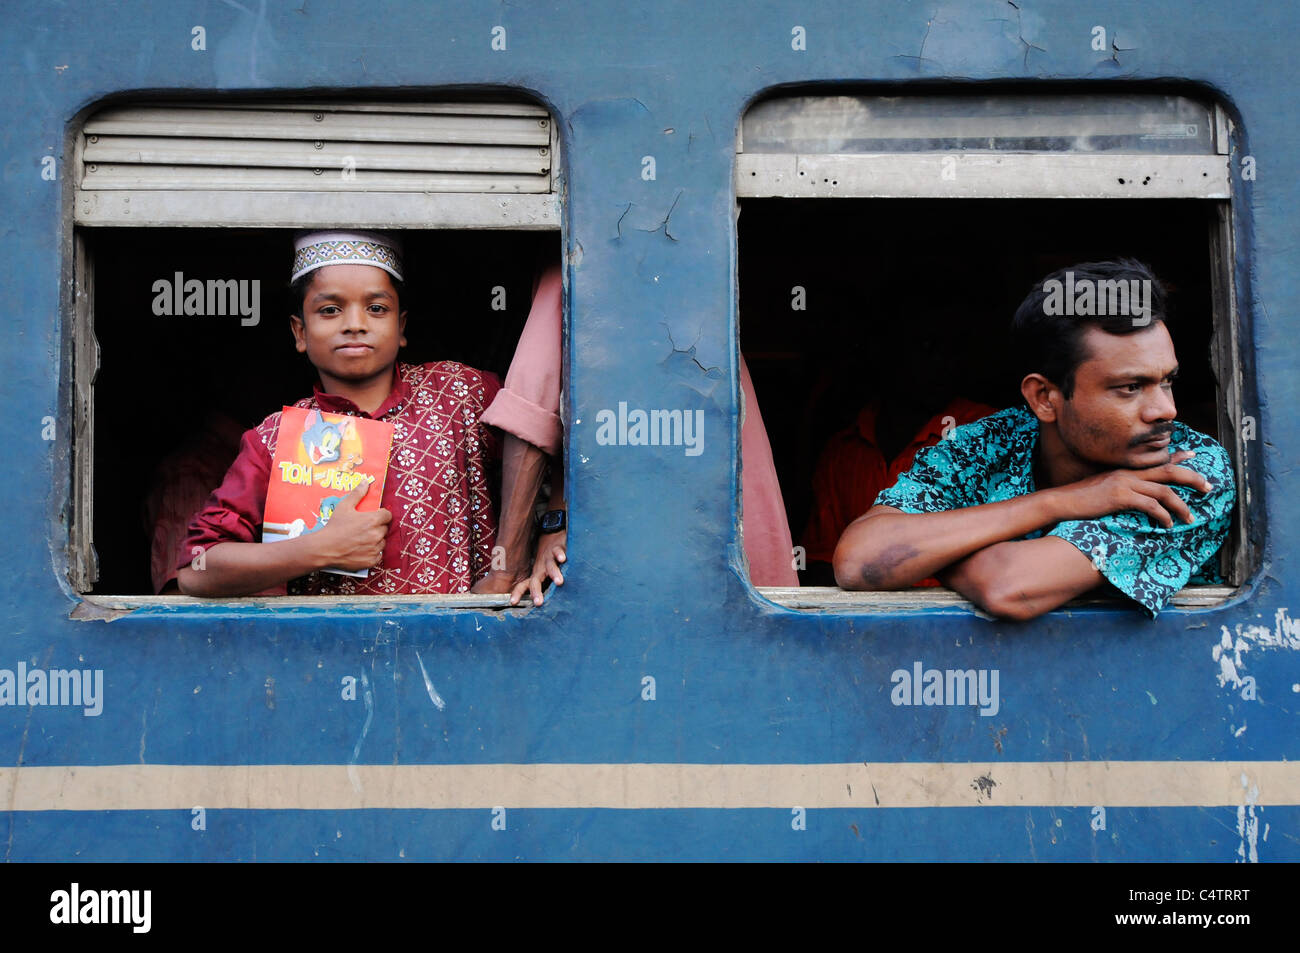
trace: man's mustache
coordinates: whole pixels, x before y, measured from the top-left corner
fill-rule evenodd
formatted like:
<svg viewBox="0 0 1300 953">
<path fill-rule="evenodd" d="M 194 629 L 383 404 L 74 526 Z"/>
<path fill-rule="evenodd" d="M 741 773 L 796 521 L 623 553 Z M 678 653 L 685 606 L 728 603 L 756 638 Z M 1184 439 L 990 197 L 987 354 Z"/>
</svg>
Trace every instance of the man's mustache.
<svg viewBox="0 0 1300 953">
<path fill-rule="evenodd" d="M 1149 433 L 1131 441 L 1130 446 L 1137 446 L 1147 442 L 1156 440 L 1172 432 L 1174 425 L 1172 421 L 1168 424 L 1157 428 Z"/>
</svg>

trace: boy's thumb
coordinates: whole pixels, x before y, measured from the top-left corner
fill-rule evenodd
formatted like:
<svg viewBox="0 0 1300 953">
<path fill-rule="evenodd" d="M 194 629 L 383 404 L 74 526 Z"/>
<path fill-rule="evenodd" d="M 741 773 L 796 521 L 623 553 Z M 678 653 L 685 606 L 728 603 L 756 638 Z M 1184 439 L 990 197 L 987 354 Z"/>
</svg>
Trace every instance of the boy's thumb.
<svg viewBox="0 0 1300 953">
<path fill-rule="evenodd" d="M 348 504 L 355 508 L 366 496 L 373 482 L 373 478 L 367 478 L 345 496 L 341 502 Z"/>
</svg>

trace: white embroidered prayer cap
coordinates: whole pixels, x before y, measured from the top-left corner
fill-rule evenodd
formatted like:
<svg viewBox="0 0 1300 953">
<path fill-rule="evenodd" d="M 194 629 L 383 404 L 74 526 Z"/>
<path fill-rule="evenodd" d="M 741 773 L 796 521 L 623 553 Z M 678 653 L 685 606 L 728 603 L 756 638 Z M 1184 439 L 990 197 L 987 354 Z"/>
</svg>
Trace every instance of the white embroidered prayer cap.
<svg viewBox="0 0 1300 953">
<path fill-rule="evenodd" d="M 364 264 L 382 268 L 399 281 L 403 280 L 402 251 L 401 241 L 388 234 L 368 231 L 339 231 L 306 232 L 296 237 L 291 282 L 318 268 L 335 264 Z"/>
</svg>

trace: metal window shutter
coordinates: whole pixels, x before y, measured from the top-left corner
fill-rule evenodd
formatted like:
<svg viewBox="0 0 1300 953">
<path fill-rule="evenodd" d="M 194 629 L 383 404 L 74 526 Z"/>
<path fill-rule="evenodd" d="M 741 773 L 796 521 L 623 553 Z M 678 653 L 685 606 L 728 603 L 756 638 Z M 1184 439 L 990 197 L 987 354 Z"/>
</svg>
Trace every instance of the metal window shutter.
<svg viewBox="0 0 1300 953">
<path fill-rule="evenodd" d="M 1220 107 L 1162 94 L 1000 95 L 959 97 L 925 93 L 902 96 L 791 96 L 766 99 L 749 108 L 738 127 L 734 184 L 737 198 L 785 197 L 800 198 L 1230 198 L 1226 120 Z M 1162 139 L 1185 143 L 1175 150 L 1152 147 Z"/>
<path fill-rule="evenodd" d="M 553 120 L 544 108 L 527 103 L 379 103 L 299 104 L 141 105 L 108 108 L 87 119 L 78 144 L 76 222 L 83 225 L 327 225 L 431 227 L 558 227 L 554 167 L 556 140 Z"/>
</svg>

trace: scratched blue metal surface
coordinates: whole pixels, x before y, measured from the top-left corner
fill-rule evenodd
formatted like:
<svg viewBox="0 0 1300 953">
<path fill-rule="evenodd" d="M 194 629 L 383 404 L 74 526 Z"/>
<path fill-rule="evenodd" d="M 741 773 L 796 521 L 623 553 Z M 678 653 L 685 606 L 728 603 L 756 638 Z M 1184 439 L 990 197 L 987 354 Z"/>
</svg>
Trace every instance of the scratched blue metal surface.
<svg viewBox="0 0 1300 953">
<path fill-rule="evenodd" d="M 1220 684 L 1212 651 L 1226 625 L 1278 626 L 1278 609 L 1300 610 L 1289 565 L 1299 511 L 1290 492 L 1297 456 L 1297 377 L 1290 371 L 1300 298 L 1294 265 L 1300 198 L 1292 38 L 1300 21 L 1295 7 L 1265 3 L 882 2 L 593 4 L 311 3 L 7 4 L 0 44 L 4 247 L 0 275 L 10 309 L 0 356 L 7 526 L 0 547 L 4 604 L 0 665 L 104 669 L 105 711 L 95 719 L 69 708 L 0 708 L 0 764 L 11 765 L 620 762 L 766 763 L 1297 759 L 1300 652 L 1253 648 L 1242 671 L 1258 679 L 1256 701 Z M 1258 157 L 1258 181 L 1237 182 L 1238 279 L 1247 316 L 1245 383 L 1262 438 L 1248 445 L 1263 544 L 1263 566 L 1242 598 L 1210 611 L 1167 610 L 1156 623 L 1114 608 L 1052 614 L 1024 627 L 986 621 L 962 610 L 824 615 L 776 609 L 754 596 L 737 569 L 735 259 L 731 180 L 736 122 L 761 91 L 804 81 L 1079 80 L 1107 83 L 1172 77 L 1203 84 L 1238 111 L 1243 149 Z M 526 612 L 142 610 L 109 623 L 69 620 L 77 600 L 64 581 L 71 396 L 59 285 L 71 232 L 66 174 L 70 123 L 81 110 L 114 93 L 428 89 L 468 84 L 517 89 L 536 96 L 559 116 L 564 142 L 571 311 L 569 472 L 572 525 L 568 584 L 547 606 Z M 806 832 L 791 831 L 788 811 L 516 811 L 507 832 L 491 832 L 482 811 L 212 812 L 206 833 L 191 831 L 188 812 L 9 813 L 6 858 L 355 858 L 418 858 L 798 857 L 1233 860 L 1241 843 L 1235 808 L 1112 809 L 1108 831 L 1094 834 L 1085 809 L 978 808 L 811 811 Z M 616 405 L 703 408 L 706 450 L 701 456 L 595 444 L 594 412 Z M 967 708 L 893 707 L 889 674 L 920 659 L 927 667 L 999 669 L 1001 709 L 989 718 Z M 1273 834 L 1257 845 L 1260 859 L 1300 858 L 1295 807 L 1263 810 Z M 340 699 L 340 678 L 365 674 L 373 709 Z M 1089 48 L 1097 23 L 1121 47 L 1112 57 Z M 446 705 L 430 704 L 416 652 Z M 43 155 L 58 157 L 58 182 L 40 178 Z M 207 28 L 207 52 L 189 49 L 193 25 Z M 657 678 L 657 700 L 640 700 L 641 676 Z M 494 25 L 507 27 L 507 51 L 489 49 Z M 59 420 L 58 440 L 41 440 L 42 416 Z M 657 180 L 641 180 L 641 156 L 656 156 Z M 791 50 L 792 26 L 807 28 L 807 51 Z"/>
<path fill-rule="evenodd" d="M 12 861 L 37 860 L 53 856 L 83 861 L 159 860 L 282 861 L 345 861 L 363 857 L 386 861 L 432 861 L 452 856 L 470 860 L 607 860 L 612 854 L 627 860 L 682 859 L 686 860 L 765 861 L 816 859 L 835 861 L 1062 861 L 1145 862 L 1167 860 L 1175 843 L 1188 855 L 1233 860 L 1240 845 L 1234 808 L 1115 809 L 1108 813 L 1107 831 L 1092 831 L 1087 808 L 980 808 L 810 811 L 806 831 L 791 831 L 789 812 L 781 809 L 725 810 L 511 810 L 507 830 L 487 833 L 483 811 L 210 811 L 207 831 L 172 837 L 171 830 L 185 821 L 178 812 L 27 813 L 16 815 Z M 1294 858 L 1294 844 L 1279 832 L 1295 830 L 1300 813 L 1296 807 L 1264 808 L 1259 820 L 1272 826 L 1267 843 L 1259 843 L 1260 859 Z"/>
</svg>

